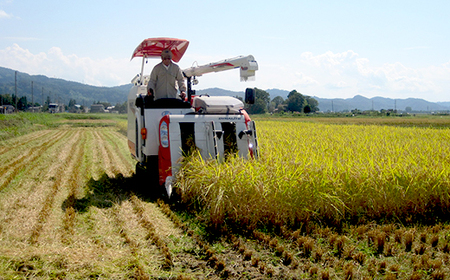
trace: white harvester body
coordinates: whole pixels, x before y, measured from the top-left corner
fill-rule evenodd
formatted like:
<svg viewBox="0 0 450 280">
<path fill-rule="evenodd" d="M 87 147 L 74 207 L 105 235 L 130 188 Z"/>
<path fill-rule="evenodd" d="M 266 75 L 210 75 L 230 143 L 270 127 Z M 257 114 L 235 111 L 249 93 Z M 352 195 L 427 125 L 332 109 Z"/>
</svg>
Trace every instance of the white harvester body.
<svg viewBox="0 0 450 280">
<path fill-rule="evenodd" d="M 204 159 L 223 159 L 229 154 L 237 154 L 243 158 L 258 157 L 258 147 L 255 124 L 245 111 L 243 102 L 236 98 L 228 96 L 195 96 L 195 92 L 191 88 L 191 79 L 206 73 L 221 71 L 240 67 L 244 75 L 243 81 L 253 76 L 258 67 L 252 56 L 248 56 L 190 68 L 182 71 L 188 82 L 188 100 L 172 99 L 159 99 L 155 101 L 147 96 L 147 88 L 148 76 L 143 75 L 143 66 L 140 74 L 133 79 L 134 84 L 128 96 L 128 144 L 131 154 L 138 162 L 136 171 L 144 170 L 158 177 L 159 185 L 165 186 L 166 192 L 170 196 L 177 171 L 179 170 L 181 159 L 193 149 L 197 149 Z M 146 40 L 138 46 L 133 55 L 137 53 L 145 60 L 147 57 L 145 51 L 137 50 L 143 46 L 148 47 L 152 41 L 173 40 L 178 39 L 156 38 Z M 246 100 L 254 101 L 254 89 L 246 89 Z M 187 49 L 186 40 L 179 40 L 184 43 L 183 48 Z M 178 60 L 183 56 L 178 51 Z M 176 46 L 172 47 L 176 50 L 172 53 L 177 54 Z"/>
</svg>

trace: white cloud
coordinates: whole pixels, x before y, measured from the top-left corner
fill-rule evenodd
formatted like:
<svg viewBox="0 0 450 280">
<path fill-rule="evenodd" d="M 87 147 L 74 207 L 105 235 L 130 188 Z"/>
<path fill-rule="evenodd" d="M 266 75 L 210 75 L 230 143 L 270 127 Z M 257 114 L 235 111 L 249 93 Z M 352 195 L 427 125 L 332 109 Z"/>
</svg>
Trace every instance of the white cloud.
<svg viewBox="0 0 450 280">
<path fill-rule="evenodd" d="M 358 54 L 351 50 L 341 53 L 334 53 L 330 51 L 326 52 L 326 53 L 315 56 L 310 52 L 306 52 L 301 54 L 301 61 L 310 65 L 321 68 L 326 71 L 332 75 L 339 75 L 343 73 L 347 69 L 352 68 L 356 65 L 363 64 L 367 60 L 358 58 Z"/>
<path fill-rule="evenodd" d="M 327 86 L 329 89 L 342 89 L 349 88 L 349 84 L 348 86 L 347 82 L 343 81 L 337 81 L 339 82 L 328 83 Z"/>
<path fill-rule="evenodd" d="M 114 86 L 129 83 L 131 79 L 140 69 L 136 62 L 131 62 L 127 59 L 114 59 L 110 58 L 100 59 L 92 59 L 88 57 L 79 57 L 75 54 L 65 55 L 61 49 L 57 47 L 53 47 L 46 53 L 42 52 L 37 54 L 32 54 L 29 50 L 21 48 L 18 44 L 13 44 L 12 46 L 0 51 L 0 65 L 33 75 L 44 75 L 88 84 L 98 86 Z"/>
<path fill-rule="evenodd" d="M 312 78 L 313 77 L 307 76 L 301 72 L 296 72 L 295 75 L 295 84 L 300 85 L 298 86 L 306 87 L 315 85 L 319 85 L 319 82 Z"/>
<path fill-rule="evenodd" d="M 369 97 L 376 96 L 381 96 L 401 98 L 413 97 L 428 98 L 430 93 L 444 97 L 445 91 L 450 91 L 441 86 L 450 76 L 450 62 L 437 66 L 425 68 L 414 68 L 408 67 L 399 62 L 387 63 L 381 66 L 372 66 L 367 58 L 362 58 L 355 52 L 351 50 L 341 53 L 334 53 L 330 51 L 323 54 L 314 55 L 310 52 L 302 53 L 298 63 L 302 68 L 302 72 L 307 74 L 319 84 L 323 85 L 328 92 L 329 96 L 346 94 L 349 97 L 359 94 Z M 319 93 L 327 92 L 322 88 L 315 88 L 314 90 Z"/>
<path fill-rule="evenodd" d="M 6 19 L 14 17 L 12 15 L 7 13 L 3 10 L 0 10 L 0 19 L 5 19 L 6 17 Z"/>
<path fill-rule="evenodd" d="M 296 89 L 304 94 L 313 96 L 346 98 L 360 94 L 367 97 L 381 96 L 393 98 L 406 98 L 411 97 L 422 98 L 432 101 L 447 101 L 450 90 L 450 61 L 425 68 L 410 68 L 399 62 L 386 63 L 380 66 L 373 66 L 367 58 L 362 57 L 356 52 L 351 50 L 339 53 L 334 53 L 330 51 L 317 55 L 310 52 L 304 52 L 298 58 L 293 57 L 286 63 L 275 60 L 271 61 L 265 60 L 258 61 L 260 68 L 256 74 L 256 81 L 244 83 L 239 82 L 239 72 L 233 70 L 220 73 L 214 73 L 199 78 L 200 84 L 196 89 L 215 87 L 225 88 L 231 90 L 242 90 L 246 87 L 257 87 L 262 89 L 275 88 L 290 90 Z M 80 57 L 75 54 L 65 54 L 62 49 L 55 47 L 50 48 L 47 52 L 33 53 L 17 44 L 12 45 L 0 51 L 0 66 L 9 68 L 34 75 L 39 74 L 99 86 L 115 86 L 128 83 L 140 70 L 141 62 L 138 58 L 130 62 L 128 57 L 119 59 L 113 58 L 94 59 L 87 57 Z M 214 57 L 197 57 L 199 64 L 207 63 L 223 59 Z M 190 67 L 194 57 L 183 61 L 179 66 L 183 68 Z M 145 69 L 147 75 L 158 60 L 150 60 Z"/>
<path fill-rule="evenodd" d="M 383 89 L 392 92 L 397 93 L 414 94 L 432 92 L 438 92 L 442 90 L 439 86 L 436 85 L 434 81 L 425 77 L 426 69 L 415 69 L 407 67 L 398 62 L 386 64 L 381 67 L 373 68 L 366 68 L 362 76 L 362 81 L 366 81 L 368 86 Z"/>
</svg>

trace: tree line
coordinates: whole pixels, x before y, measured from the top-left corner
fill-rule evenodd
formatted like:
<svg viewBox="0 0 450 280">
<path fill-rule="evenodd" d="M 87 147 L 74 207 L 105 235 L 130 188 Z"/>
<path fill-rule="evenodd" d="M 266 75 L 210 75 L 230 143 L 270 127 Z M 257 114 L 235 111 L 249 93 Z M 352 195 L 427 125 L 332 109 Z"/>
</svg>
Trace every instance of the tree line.
<svg viewBox="0 0 450 280">
<path fill-rule="evenodd" d="M 17 110 L 22 111 L 26 111 L 33 107 L 40 107 L 39 111 L 48 112 L 50 103 L 53 103 L 48 95 L 45 101 L 42 105 L 38 102 L 34 102 L 34 104 L 28 100 L 26 96 L 21 96 L 23 97 L 18 98 L 13 93 L 12 95 L 8 94 L 0 94 L 0 106 L 5 105 L 10 105 L 14 106 Z M 79 112 L 84 112 L 84 105 L 78 105 L 75 99 L 70 99 L 68 104 L 65 104 L 64 107 L 65 111 L 74 113 Z M 127 113 L 127 101 L 121 103 L 117 103 L 113 108 L 120 113 Z M 108 102 L 102 102 L 98 101 L 93 104 L 102 104 L 105 108 L 112 107 L 112 104 Z"/>
<path fill-rule="evenodd" d="M 251 105 L 246 105 L 246 109 L 248 113 L 253 114 L 275 113 L 286 112 L 311 113 L 318 111 L 318 101 L 312 97 L 303 95 L 295 90 L 292 90 L 288 95 L 286 100 L 280 96 L 276 96 L 271 101 L 269 93 L 261 89 L 255 88 L 255 103 Z M 11 105 L 15 107 L 20 111 L 25 111 L 32 107 L 41 107 L 40 111 L 47 112 L 51 101 L 49 95 L 42 106 L 39 102 L 30 103 L 26 96 L 18 98 L 13 94 L 0 94 L 0 105 Z M 83 106 L 78 106 L 76 100 L 71 98 L 65 107 L 65 111 L 70 112 L 75 112 L 84 111 Z M 118 103 L 114 106 L 114 110 L 120 113 L 127 113 L 127 101 L 122 103 Z M 102 104 L 105 108 L 113 106 L 108 102 L 102 102 L 98 101 L 93 104 Z"/>
<path fill-rule="evenodd" d="M 312 97 L 303 95 L 295 90 L 292 90 L 288 95 L 286 100 L 282 96 L 277 96 L 270 100 L 270 94 L 262 89 L 255 88 L 255 103 L 251 105 L 247 105 L 246 109 L 248 113 L 253 114 L 257 114 L 287 112 L 309 113 L 316 112 L 319 110 L 318 106 L 319 104 L 317 100 Z"/>
<path fill-rule="evenodd" d="M 0 94 L 0 105 L 10 105 L 14 106 L 17 110 L 21 111 L 25 111 L 31 108 L 32 107 L 40 107 L 40 110 L 45 111 L 43 112 L 48 111 L 49 105 L 51 103 L 50 98 L 48 95 L 46 101 L 42 105 L 38 102 L 30 102 L 27 97 L 28 96 L 23 96 L 19 98 L 14 94 L 10 95 L 11 94 Z M 75 107 L 76 101 L 71 99 L 68 106 L 67 104 L 64 109 L 68 110 L 72 107 Z"/>
<path fill-rule="evenodd" d="M 31 103 L 29 104 L 25 95 L 19 98 L 18 99 L 16 95 L 2 94 L 0 94 L 0 106 L 5 105 L 11 105 L 18 109 L 19 110 L 25 110 L 32 105 Z M 39 103 L 35 103 L 36 105 L 34 106 L 40 106 L 40 104 Z"/>
</svg>

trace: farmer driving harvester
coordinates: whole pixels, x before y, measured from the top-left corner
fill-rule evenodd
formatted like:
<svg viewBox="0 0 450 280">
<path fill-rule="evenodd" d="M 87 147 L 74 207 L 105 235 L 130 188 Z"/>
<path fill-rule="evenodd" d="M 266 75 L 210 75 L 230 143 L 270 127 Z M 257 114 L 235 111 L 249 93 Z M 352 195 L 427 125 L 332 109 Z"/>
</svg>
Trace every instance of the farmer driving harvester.
<svg viewBox="0 0 450 280">
<path fill-rule="evenodd" d="M 172 188 L 181 165 L 180 159 L 194 147 L 200 152 L 202 158 L 222 160 L 230 154 L 236 154 L 243 158 L 258 157 L 258 148 L 255 124 L 246 112 L 242 100 L 229 96 L 219 96 L 197 95 L 191 84 L 196 84 L 196 78 L 204 74 L 234 69 L 239 69 L 241 81 L 246 81 L 254 77 L 258 66 L 253 56 L 241 56 L 207 64 L 195 66 L 181 70 L 177 64 L 183 56 L 189 44 L 186 39 L 166 38 L 149 38 L 142 41 L 134 51 L 132 57 L 142 57 L 141 72 L 134 77 L 132 81 L 133 86 L 130 90 L 128 97 L 128 126 L 127 130 L 128 146 L 133 157 L 138 161 L 136 165 L 136 173 L 144 174 L 148 178 L 157 178 L 157 182 L 147 182 L 146 187 L 151 188 L 163 186 L 168 197 L 172 196 Z M 155 66 L 150 75 L 143 75 L 145 62 L 149 58 L 161 57 L 162 62 Z M 245 103 L 254 104 L 255 89 L 247 88 L 245 92 Z"/>
<path fill-rule="evenodd" d="M 147 94 L 153 97 L 153 100 L 161 99 L 166 98 L 177 98 L 177 87 L 180 91 L 180 97 L 183 101 L 186 96 L 186 87 L 184 82 L 184 78 L 181 70 L 179 66 L 172 62 L 172 52 L 168 49 L 164 49 L 161 54 L 161 58 L 162 62 L 156 65 L 151 72 L 150 79 L 147 86 Z"/>
</svg>

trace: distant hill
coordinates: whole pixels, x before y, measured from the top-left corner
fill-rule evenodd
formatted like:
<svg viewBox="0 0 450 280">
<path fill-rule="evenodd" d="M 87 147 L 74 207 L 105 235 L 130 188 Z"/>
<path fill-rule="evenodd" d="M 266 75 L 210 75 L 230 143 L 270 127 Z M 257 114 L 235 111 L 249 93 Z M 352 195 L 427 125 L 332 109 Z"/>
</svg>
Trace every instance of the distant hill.
<svg viewBox="0 0 450 280">
<path fill-rule="evenodd" d="M 408 106 L 415 112 L 424 111 L 428 112 L 433 111 L 446 111 L 450 110 L 450 106 L 445 106 L 445 104 L 434 103 L 421 99 L 414 98 L 400 99 L 395 99 L 380 97 L 368 98 L 358 95 L 354 97 L 346 99 L 326 99 L 315 97 L 313 97 L 319 101 L 319 107 L 321 111 L 345 111 L 354 109 L 363 110 L 371 110 L 392 109 L 400 111 L 405 111 Z"/>
<path fill-rule="evenodd" d="M 319 103 L 319 107 L 320 111 L 332 111 L 336 112 L 343 111 L 349 111 L 355 109 L 362 110 L 360 111 L 368 110 L 395 109 L 401 111 L 405 111 L 406 107 L 410 107 L 414 111 L 446 111 L 450 110 L 450 102 L 431 102 L 421 99 L 414 98 L 402 99 L 395 99 L 380 97 L 367 98 L 360 95 L 357 95 L 352 98 L 343 99 L 339 98 L 329 99 L 313 96 Z M 272 99 L 277 96 L 281 96 L 285 100 L 290 92 L 277 89 L 270 89 L 265 91 L 267 91 Z"/>
<path fill-rule="evenodd" d="M 98 87 L 56 78 L 51 78 L 41 75 L 30 75 L 22 72 L 18 72 L 17 77 L 17 95 L 20 97 L 26 96 L 29 103 L 32 101 L 31 84 L 33 80 L 33 97 L 34 101 L 42 105 L 49 95 L 52 102 L 59 102 L 67 104 L 70 99 L 74 99 L 79 104 L 89 106 L 93 103 L 99 101 L 104 102 L 108 102 L 114 105 L 118 103 L 122 103 L 127 100 L 127 96 L 132 84 L 113 87 Z M 0 94 L 15 94 L 15 71 L 7 68 L 0 67 Z"/>
<path fill-rule="evenodd" d="M 18 72 L 17 79 L 17 92 L 19 97 L 26 96 L 28 101 L 31 102 L 31 81 L 33 81 L 33 89 L 34 101 L 41 104 L 50 96 L 52 102 L 58 101 L 67 105 L 70 99 L 74 99 L 78 104 L 89 106 L 96 101 L 107 102 L 114 104 L 126 102 L 128 93 L 132 85 L 128 84 L 114 87 L 97 87 L 61 79 L 51 78 L 41 75 L 30 75 L 22 72 Z M 368 110 L 395 109 L 404 111 L 406 107 L 411 107 L 413 111 L 445 111 L 450 110 L 450 102 L 438 102 L 434 103 L 421 99 L 410 98 L 406 99 L 393 99 L 380 97 L 368 98 L 358 95 L 354 97 L 346 99 L 337 98 L 331 99 L 322 98 L 313 96 L 319 103 L 319 109 L 324 112 L 329 111 L 347 111 L 355 109 L 363 110 Z M 0 94 L 14 94 L 15 90 L 14 85 L 15 75 L 15 71 L 11 69 L 0 67 Z M 207 94 L 214 96 L 236 96 L 244 98 L 244 91 L 233 91 L 217 88 L 210 88 L 208 89 L 197 90 L 197 95 Z M 271 99 L 277 96 L 287 99 L 289 91 L 277 89 L 267 89 Z"/>
<path fill-rule="evenodd" d="M 449 107 L 450 109 L 450 102 L 436 102 L 436 104 L 446 107 Z"/>
</svg>

